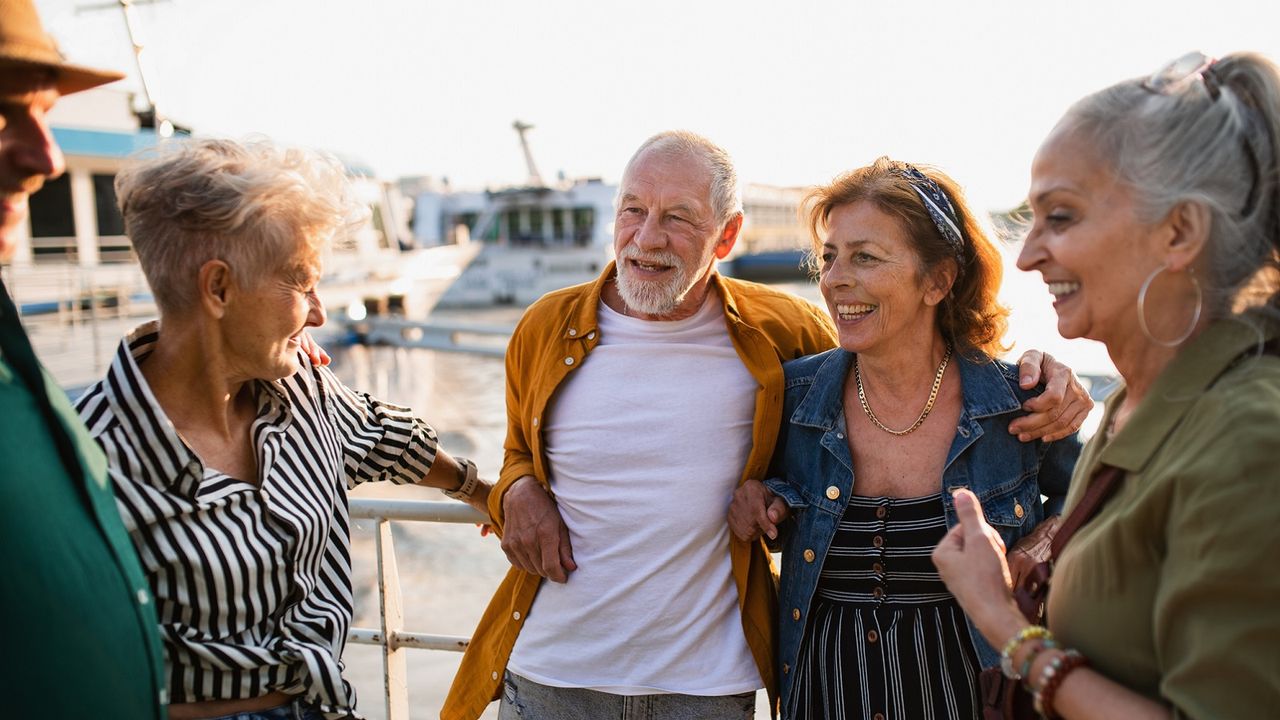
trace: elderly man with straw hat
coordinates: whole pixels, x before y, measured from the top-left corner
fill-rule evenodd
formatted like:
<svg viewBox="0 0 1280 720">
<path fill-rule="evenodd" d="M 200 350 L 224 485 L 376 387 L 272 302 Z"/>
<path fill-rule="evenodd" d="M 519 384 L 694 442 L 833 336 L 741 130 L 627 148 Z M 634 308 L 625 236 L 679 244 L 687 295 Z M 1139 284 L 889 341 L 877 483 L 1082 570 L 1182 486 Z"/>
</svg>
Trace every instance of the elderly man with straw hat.
<svg viewBox="0 0 1280 720">
<path fill-rule="evenodd" d="M 89 436 L 68 401 L 37 361 L 7 291 L 0 281 L 0 646 L 0 716 L 19 718 L 102 718 L 142 720 L 165 717 L 160 644 L 150 591 L 115 505 L 102 452 Z M 47 124 L 47 114 L 59 97 L 119 79 L 121 74 L 68 65 L 41 24 L 31 0 L 0 0 L 0 262 L 12 255 L 18 229 L 25 220 L 28 196 L 64 170 L 63 158 Z"/>
</svg>

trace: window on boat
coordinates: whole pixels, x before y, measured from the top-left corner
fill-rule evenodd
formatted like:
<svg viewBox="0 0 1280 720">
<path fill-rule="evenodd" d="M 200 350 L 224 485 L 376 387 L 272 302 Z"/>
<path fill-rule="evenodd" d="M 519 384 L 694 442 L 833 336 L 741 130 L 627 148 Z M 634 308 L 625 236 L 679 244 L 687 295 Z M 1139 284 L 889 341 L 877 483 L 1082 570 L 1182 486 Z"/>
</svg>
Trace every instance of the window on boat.
<svg viewBox="0 0 1280 720">
<path fill-rule="evenodd" d="M 44 183 L 42 189 L 29 198 L 33 257 L 37 262 L 75 260 L 77 253 L 70 173 Z"/>
<path fill-rule="evenodd" d="M 133 258 L 131 244 L 125 234 L 124 222 L 118 208 L 114 188 L 114 174 L 93 174 L 91 178 L 94 192 L 100 261 L 106 263 L 118 263 L 131 262 Z"/>
<path fill-rule="evenodd" d="M 573 210 L 574 243 L 578 245 L 583 246 L 590 244 L 595 221 L 595 209 L 592 207 L 578 207 Z"/>
</svg>

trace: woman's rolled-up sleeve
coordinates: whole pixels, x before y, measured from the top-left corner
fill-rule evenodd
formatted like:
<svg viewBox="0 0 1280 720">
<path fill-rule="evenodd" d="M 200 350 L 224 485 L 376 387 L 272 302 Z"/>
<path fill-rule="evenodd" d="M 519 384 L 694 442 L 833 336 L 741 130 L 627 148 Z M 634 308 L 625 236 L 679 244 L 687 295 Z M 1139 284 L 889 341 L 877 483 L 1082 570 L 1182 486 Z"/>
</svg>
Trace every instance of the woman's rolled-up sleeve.
<svg viewBox="0 0 1280 720">
<path fill-rule="evenodd" d="M 435 430 L 408 408 L 379 400 L 366 393 L 347 388 L 326 368 L 319 368 L 317 373 L 324 391 L 331 402 L 330 416 L 336 424 L 344 458 L 344 469 L 350 486 L 369 481 L 390 481 L 404 484 L 415 483 L 427 475 L 436 456 L 439 442 Z"/>
</svg>

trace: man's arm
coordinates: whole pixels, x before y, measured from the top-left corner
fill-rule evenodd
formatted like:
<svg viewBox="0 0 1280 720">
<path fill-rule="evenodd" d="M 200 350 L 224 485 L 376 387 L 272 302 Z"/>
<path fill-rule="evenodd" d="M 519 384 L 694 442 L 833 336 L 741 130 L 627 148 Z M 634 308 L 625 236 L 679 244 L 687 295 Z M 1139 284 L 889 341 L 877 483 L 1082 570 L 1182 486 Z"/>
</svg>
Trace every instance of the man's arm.
<svg viewBox="0 0 1280 720">
<path fill-rule="evenodd" d="M 1023 407 L 1029 414 L 1018 418 L 1010 423 L 1009 432 L 1018 436 L 1019 441 L 1026 442 L 1038 439 L 1049 442 L 1065 438 L 1078 430 L 1093 407 L 1093 401 L 1081 385 L 1071 369 L 1048 354 L 1033 349 L 1024 353 L 1018 361 L 1020 385 L 1023 389 L 1032 389 L 1044 381 L 1045 387 L 1041 394 L 1023 403 Z"/>
<path fill-rule="evenodd" d="M 489 494 L 489 514 L 501 539 L 501 547 L 515 568 L 559 582 L 565 582 L 569 573 L 576 569 L 567 528 L 547 487 L 535 477 L 530 433 L 538 432 L 526 419 L 527 386 L 536 360 L 536 349 L 524 341 L 532 323 L 527 313 L 513 334 L 506 353 L 506 383 L 507 435 L 504 445 L 504 461 L 499 481 Z"/>
</svg>

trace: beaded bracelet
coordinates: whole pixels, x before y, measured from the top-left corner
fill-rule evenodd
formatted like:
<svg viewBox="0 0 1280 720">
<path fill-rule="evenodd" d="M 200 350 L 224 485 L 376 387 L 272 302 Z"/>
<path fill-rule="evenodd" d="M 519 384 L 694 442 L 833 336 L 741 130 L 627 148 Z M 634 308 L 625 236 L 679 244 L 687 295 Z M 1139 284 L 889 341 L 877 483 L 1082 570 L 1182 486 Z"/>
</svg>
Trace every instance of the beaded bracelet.
<svg viewBox="0 0 1280 720">
<path fill-rule="evenodd" d="M 1017 680 L 1023 676 L 1015 673 L 1013 665 L 1013 657 L 1024 642 L 1028 640 L 1037 638 L 1052 642 L 1053 636 L 1047 628 L 1037 625 L 1028 625 L 1021 630 L 1006 643 L 1001 654 L 1001 669 L 1006 678 Z"/>
<path fill-rule="evenodd" d="M 1053 707 L 1054 696 L 1068 674 L 1079 667 L 1088 666 L 1088 661 L 1082 654 L 1075 650 L 1067 650 L 1051 660 L 1041 673 L 1039 688 L 1034 694 L 1034 709 L 1041 715 L 1051 720 L 1059 717 Z"/>
<path fill-rule="evenodd" d="M 1020 668 L 1019 675 L 1022 681 L 1024 688 L 1030 692 L 1031 688 L 1028 680 L 1035 660 L 1043 651 L 1060 648 L 1058 644 L 1052 637 L 1047 637 L 1029 651 Z"/>
</svg>

